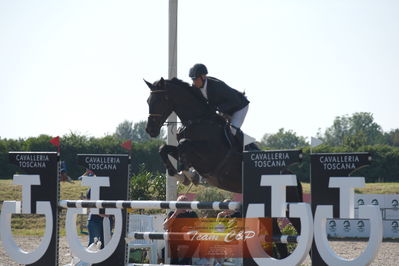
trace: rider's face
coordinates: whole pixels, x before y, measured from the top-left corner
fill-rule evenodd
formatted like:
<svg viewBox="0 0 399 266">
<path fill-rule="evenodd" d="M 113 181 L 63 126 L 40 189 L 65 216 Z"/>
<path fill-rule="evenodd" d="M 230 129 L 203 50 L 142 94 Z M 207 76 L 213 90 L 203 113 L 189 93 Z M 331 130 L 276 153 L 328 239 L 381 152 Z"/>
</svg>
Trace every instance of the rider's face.
<svg viewBox="0 0 399 266">
<path fill-rule="evenodd" d="M 203 79 L 200 75 L 200 77 L 198 77 L 195 79 L 193 79 L 193 86 L 195 86 L 197 88 L 202 88 L 204 84 L 203 85 L 204 81 Z"/>
</svg>

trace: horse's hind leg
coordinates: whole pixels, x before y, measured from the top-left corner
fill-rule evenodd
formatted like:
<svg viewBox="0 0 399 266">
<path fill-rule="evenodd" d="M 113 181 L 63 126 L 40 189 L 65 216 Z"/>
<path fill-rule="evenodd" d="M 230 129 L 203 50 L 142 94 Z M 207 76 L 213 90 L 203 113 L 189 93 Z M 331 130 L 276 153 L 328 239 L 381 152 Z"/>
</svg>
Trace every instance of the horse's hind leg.
<svg viewBox="0 0 399 266">
<path fill-rule="evenodd" d="M 287 187 L 287 202 L 303 202 L 303 190 L 302 185 L 299 181 L 297 187 Z M 301 231 L 301 226 L 300 219 L 298 218 L 290 218 L 289 220 L 294 227 L 298 234 L 299 235 Z M 289 217 L 289 215 L 287 212 L 287 217 Z"/>
<path fill-rule="evenodd" d="M 299 181 L 297 187 L 287 187 L 287 202 L 303 202 L 303 192 L 302 185 Z M 289 221 L 295 229 L 298 235 L 300 235 L 301 231 L 301 222 L 299 218 L 289 218 Z M 289 217 L 289 213 L 287 211 L 286 217 Z"/>
<path fill-rule="evenodd" d="M 288 256 L 288 252 L 287 245 L 283 243 L 275 243 L 276 248 L 280 259 L 286 258 Z M 272 218 L 272 221 L 273 235 L 282 235 L 280 228 L 278 224 L 277 218 Z"/>
</svg>

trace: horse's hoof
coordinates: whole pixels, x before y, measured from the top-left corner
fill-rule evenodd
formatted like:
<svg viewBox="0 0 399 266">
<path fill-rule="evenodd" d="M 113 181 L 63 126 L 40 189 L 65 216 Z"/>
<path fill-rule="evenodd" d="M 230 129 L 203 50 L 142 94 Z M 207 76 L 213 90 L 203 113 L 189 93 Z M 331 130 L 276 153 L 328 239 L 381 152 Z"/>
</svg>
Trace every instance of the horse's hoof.
<svg viewBox="0 0 399 266">
<path fill-rule="evenodd" d="M 178 181 L 182 183 L 184 183 L 185 179 L 186 179 L 188 178 L 184 175 L 180 173 L 176 173 L 176 174 L 172 176 L 175 177 L 177 180 Z"/>
<path fill-rule="evenodd" d="M 197 186 L 200 182 L 200 176 L 197 171 L 194 170 L 193 173 L 194 174 L 191 178 L 192 183 Z"/>
<path fill-rule="evenodd" d="M 178 182 L 184 184 L 182 185 L 188 186 L 191 182 L 192 181 L 185 176 L 185 175 L 180 172 L 181 173 L 177 173 L 177 174 L 173 176 L 177 179 Z"/>
<path fill-rule="evenodd" d="M 186 177 L 184 181 L 183 180 L 183 185 L 187 186 L 190 185 L 191 181 Z"/>
<path fill-rule="evenodd" d="M 197 186 L 199 184 L 200 178 L 200 177 L 197 171 L 193 169 L 189 169 L 191 170 L 184 170 L 180 172 L 182 174 L 190 180 L 191 180 L 192 183 Z"/>
</svg>

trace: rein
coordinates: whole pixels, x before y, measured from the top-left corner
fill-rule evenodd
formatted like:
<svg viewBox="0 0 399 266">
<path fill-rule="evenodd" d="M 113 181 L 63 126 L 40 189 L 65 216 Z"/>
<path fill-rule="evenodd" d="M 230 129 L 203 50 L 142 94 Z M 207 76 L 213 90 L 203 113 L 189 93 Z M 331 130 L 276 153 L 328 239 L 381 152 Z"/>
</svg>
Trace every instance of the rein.
<svg viewBox="0 0 399 266">
<path fill-rule="evenodd" d="M 168 91 L 166 90 L 157 90 L 149 92 L 152 94 L 161 93 L 165 93 Z"/>
</svg>

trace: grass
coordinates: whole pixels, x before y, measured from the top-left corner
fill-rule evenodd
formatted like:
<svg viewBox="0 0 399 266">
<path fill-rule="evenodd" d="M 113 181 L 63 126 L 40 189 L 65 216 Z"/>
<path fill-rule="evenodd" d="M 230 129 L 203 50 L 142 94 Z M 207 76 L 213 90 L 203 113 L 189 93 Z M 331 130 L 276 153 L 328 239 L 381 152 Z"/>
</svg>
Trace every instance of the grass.
<svg viewBox="0 0 399 266">
<path fill-rule="evenodd" d="M 365 187 L 366 188 L 356 189 L 355 190 L 356 193 L 365 194 L 399 194 L 399 183 L 367 183 Z"/>
<path fill-rule="evenodd" d="M 14 214 L 12 221 L 12 229 L 14 234 L 21 235 L 43 235 L 45 219 L 42 215 L 30 214 Z M 368 183 L 365 188 L 355 189 L 356 193 L 369 194 L 399 194 L 399 183 Z M 86 194 L 88 187 L 82 187 L 80 181 L 75 181 L 75 183 L 70 183 L 62 182 L 60 188 L 60 200 L 68 199 L 75 200 L 79 199 Z M 0 207 L 2 206 L 2 202 L 8 200 L 21 200 L 22 196 L 21 190 L 21 186 L 12 184 L 12 180 L 0 180 Z M 59 227 L 61 235 L 65 235 L 65 210 L 63 210 L 60 216 L 60 227 Z M 192 193 L 197 193 L 204 189 L 202 186 L 192 186 L 189 192 Z M 303 183 L 303 188 L 305 193 L 310 193 L 310 183 Z M 86 223 L 86 217 L 82 214 L 80 224 L 85 225 Z M 179 187 L 179 193 L 183 193 L 187 191 L 188 187 Z"/>
<path fill-rule="evenodd" d="M 36 235 L 43 236 L 44 232 L 45 222 L 44 215 L 32 214 L 12 214 L 12 230 L 14 235 Z M 22 197 L 21 186 L 12 184 L 12 180 L 0 180 L 0 207 L 2 206 L 2 202 L 5 201 L 15 200 L 20 201 Z M 67 199 L 76 200 L 80 199 L 81 195 L 85 195 L 88 188 L 81 186 L 81 181 L 76 181 L 73 183 L 62 182 L 60 186 L 60 200 Z M 60 215 L 59 224 L 60 234 L 65 236 L 65 210 L 63 210 Z M 78 219 L 78 223 L 84 225 L 86 224 L 87 216 L 81 215 Z"/>
<path fill-rule="evenodd" d="M 355 193 L 364 194 L 399 194 L 399 182 L 395 183 L 366 183 L 365 187 L 361 188 L 355 189 Z M 302 183 L 303 188 L 303 192 L 309 194 L 311 191 L 310 187 L 310 183 Z"/>
<path fill-rule="evenodd" d="M 395 183 L 366 183 L 366 186 L 363 188 L 355 189 L 356 194 L 357 193 L 364 194 L 399 194 L 399 182 Z M 189 191 L 189 193 L 199 193 L 202 189 L 203 191 L 203 187 L 199 186 L 192 186 L 192 187 Z M 304 193 L 310 194 L 311 190 L 310 185 L 310 183 L 302 183 Z M 188 189 L 188 187 L 183 186 L 179 186 L 178 188 L 178 192 L 181 193 L 185 193 Z"/>
</svg>

